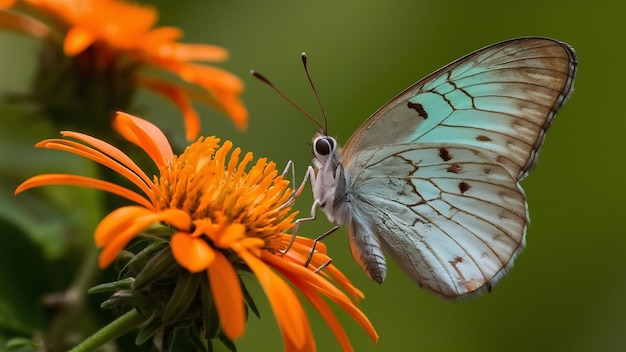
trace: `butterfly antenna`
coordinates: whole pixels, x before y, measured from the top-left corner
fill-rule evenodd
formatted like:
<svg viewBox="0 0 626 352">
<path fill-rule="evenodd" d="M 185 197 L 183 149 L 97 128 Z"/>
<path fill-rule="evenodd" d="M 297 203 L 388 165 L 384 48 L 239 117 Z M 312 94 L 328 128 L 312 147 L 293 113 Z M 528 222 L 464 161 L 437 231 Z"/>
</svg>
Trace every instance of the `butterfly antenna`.
<svg viewBox="0 0 626 352">
<path fill-rule="evenodd" d="M 291 99 L 276 86 L 267 78 L 253 69 L 249 72 L 256 78 L 260 80 L 269 86 L 281 96 L 288 102 L 311 120 L 322 129 L 325 131 L 324 126 L 313 116 L 302 108 Z M 326 117 L 324 116 L 325 124 L 326 122 Z"/>
<path fill-rule="evenodd" d="M 324 120 L 324 127 L 323 129 L 324 135 L 327 135 L 327 115 L 322 105 L 318 94 L 314 84 L 309 73 L 307 63 L 307 57 L 305 52 L 302 52 L 301 57 L 306 74 L 311 87 L 313 91 L 314 95 L 322 113 Z"/>
</svg>

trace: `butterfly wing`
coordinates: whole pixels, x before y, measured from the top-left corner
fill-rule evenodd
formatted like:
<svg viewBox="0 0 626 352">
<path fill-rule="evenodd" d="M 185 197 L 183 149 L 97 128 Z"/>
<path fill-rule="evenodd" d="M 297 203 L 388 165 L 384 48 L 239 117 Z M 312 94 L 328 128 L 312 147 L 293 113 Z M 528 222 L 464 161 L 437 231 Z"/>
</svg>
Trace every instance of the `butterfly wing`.
<svg viewBox="0 0 626 352">
<path fill-rule="evenodd" d="M 363 267 L 379 283 L 384 277 L 385 265 L 380 246 L 386 249 L 411 277 L 429 290 L 447 297 L 458 297 L 488 289 L 502 277 L 524 245 L 527 220 L 527 208 L 523 191 L 518 183 L 533 168 L 546 131 L 555 115 L 572 91 L 577 62 L 574 50 L 566 44 L 554 40 L 541 38 L 520 38 L 492 45 L 463 57 L 414 84 L 373 114 L 348 141 L 341 154 L 346 188 L 336 190 L 335 199 L 344 199 L 350 215 L 342 218 L 349 224 L 352 253 Z"/>
<path fill-rule="evenodd" d="M 566 44 L 547 38 L 521 38 L 498 43 L 476 51 L 438 70 L 410 87 L 379 109 L 357 130 L 346 144 L 342 154 L 346 165 L 357 152 L 378 145 L 404 143 L 424 143 L 428 142 L 464 145 L 491 152 L 496 162 L 502 165 L 519 180 L 526 176 L 536 161 L 538 151 L 544 139 L 545 133 L 556 113 L 572 92 L 577 63 L 576 55 L 573 49 Z"/>
<path fill-rule="evenodd" d="M 524 195 L 515 178 L 501 165 L 493 161 L 490 154 L 462 147 L 451 147 L 446 144 L 430 143 L 418 144 L 410 143 L 373 147 L 356 154 L 346 171 L 346 180 L 351 186 L 349 193 L 352 218 L 350 229 L 351 243 L 356 238 L 360 243 L 383 247 L 415 281 L 432 292 L 451 298 L 478 292 L 495 284 L 511 265 L 515 256 L 524 247 L 524 237 L 527 221 L 527 210 Z M 386 268 L 379 248 L 352 249 L 356 259 L 370 276 Z M 362 258 L 357 255 L 373 253 L 372 258 Z M 356 234 L 355 229 L 362 229 Z"/>
</svg>

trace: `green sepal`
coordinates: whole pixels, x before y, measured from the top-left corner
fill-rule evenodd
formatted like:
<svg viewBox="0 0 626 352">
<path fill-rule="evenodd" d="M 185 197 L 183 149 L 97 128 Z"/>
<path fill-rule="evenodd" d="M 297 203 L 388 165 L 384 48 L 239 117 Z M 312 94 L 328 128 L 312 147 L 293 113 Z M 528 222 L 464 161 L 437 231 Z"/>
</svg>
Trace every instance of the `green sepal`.
<svg viewBox="0 0 626 352">
<path fill-rule="evenodd" d="M 133 289 L 140 290 L 147 287 L 156 281 L 166 276 L 175 269 L 180 268 L 180 267 L 174 258 L 169 247 L 159 243 L 157 246 L 151 246 L 145 249 L 135 257 L 139 260 L 143 259 L 138 257 L 143 256 L 144 251 L 150 251 L 147 254 L 152 256 L 145 264 L 136 276 Z M 158 251 L 152 251 L 158 247 Z M 128 265 L 131 267 L 134 265 L 130 264 Z"/>
<path fill-rule="evenodd" d="M 141 327 L 135 339 L 135 344 L 138 346 L 143 344 L 152 338 L 162 327 L 161 322 L 157 319 L 153 319 L 153 320 Z"/>
<path fill-rule="evenodd" d="M 246 305 L 254 313 L 257 318 L 261 319 L 260 313 L 253 299 L 243 282 L 240 276 L 239 278 L 240 284 Z"/>
<path fill-rule="evenodd" d="M 219 318 L 216 308 L 214 304 L 210 284 L 208 280 L 201 280 L 201 297 L 202 317 L 204 328 L 204 335 L 207 340 L 211 340 L 217 337 L 218 332 L 220 327 Z"/>
<path fill-rule="evenodd" d="M 176 282 L 176 286 L 172 294 L 163 311 L 161 320 L 165 323 L 173 322 L 174 321 L 186 312 L 190 305 L 195 299 L 203 274 L 196 274 L 184 273 L 183 275 L 179 276 Z"/>
<path fill-rule="evenodd" d="M 168 242 L 175 231 L 169 226 L 159 223 L 153 225 L 143 230 L 141 235 L 146 238 L 155 240 L 158 242 Z"/>
<path fill-rule="evenodd" d="M 117 273 L 122 272 L 135 257 L 137 255 L 134 253 L 126 250 L 122 250 L 117 256 L 115 259 L 114 264 L 114 268 Z"/>
<path fill-rule="evenodd" d="M 208 340 L 204 338 L 204 337 L 200 335 L 200 329 L 192 328 L 193 329 L 189 329 L 189 334 L 190 340 L 196 348 L 197 351 L 213 351 L 212 340 Z"/>
<path fill-rule="evenodd" d="M 112 282 L 97 285 L 89 289 L 88 292 L 90 294 L 95 294 L 114 291 L 123 290 L 130 290 L 134 281 L 134 278 L 127 278 Z"/>
<path fill-rule="evenodd" d="M 237 350 L 236 346 L 233 341 L 227 338 L 223 333 L 224 332 L 220 332 L 218 335 L 218 339 L 232 352 L 236 352 Z"/>
<path fill-rule="evenodd" d="M 130 305 L 136 307 L 137 305 L 134 301 L 137 297 L 132 290 L 118 290 L 111 296 L 106 300 L 101 303 L 100 306 L 103 309 L 112 309 L 117 308 L 124 305 Z"/>
<path fill-rule="evenodd" d="M 133 258 L 127 262 L 125 264 L 118 272 L 124 272 L 131 276 L 136 276 L 145 266 L 154 254 L 156 252 L 167 246 L 167 243 L 164 241 L 155 241 L 151 239 L 149 240 L 144 239 L 134 243 L 134 248 L 141 248 L 138 252 L 134 254 Z"/>
</svg>

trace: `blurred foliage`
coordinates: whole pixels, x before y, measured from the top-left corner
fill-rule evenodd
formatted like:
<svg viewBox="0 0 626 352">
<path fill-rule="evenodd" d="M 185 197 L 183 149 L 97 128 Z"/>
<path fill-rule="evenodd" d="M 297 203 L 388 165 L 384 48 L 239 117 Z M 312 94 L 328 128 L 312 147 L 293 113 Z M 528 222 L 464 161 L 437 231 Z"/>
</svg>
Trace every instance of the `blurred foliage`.
<svg viewBox="0 0 626 352">
<path fill-rule="evenodd" d="M 528 245 L 512 269 L 491 294 L 461 302 L 448 302 L 424 292 L 392 264 L 386 282 L 380 286 L 371 282 L 350 257 L 344 229 L 325 240 L 334 263 L 367 295 L 361 306 L 380 333 L 380 343 L 374 346 L 361 329 L 340 313 L 356 351 L 503 351 L 553 350 L 572 351 L 623 351 L 626 347 L 626 286 L 625 273 L 626 232 L 622 223 L 626 185 L 623 181 L 626 121 L 621 105 L 626 72 L 620 68 L 626 52 L 624 44 L 626 3 L 614 1 L 534 1 L 512 2 L 478 1 L 340 1 L 165 1 L 153 1 L 161 13 L 160 24 L 179 26 L 185 31 L 184 41 L 217 44 L 230 49 L 232 57 L 222 66 L 246 80 L 245 100 L 251 113 L 249 131 L 239 134 L 228 119 L 207 107 L 197 106 L 203 117 L 203 134 L 220 136 L 261 157 L 266 156 L 280 164 L 295 160 L 298 183 L 311 159 L 310 140 L 316 127 L 263 84 L 247 75 L 251 68 L 263 73 L 306 109 L 320 117 L 299 61 L 300 51 L 307 51 L 310 69 L 329 118 L 330 133 L 343 142 L 377 108 L 406 87 L 437 68 L 475 49 L 509 38 L 532 35 L 552 37 L 567 42 L 577 50 L 580 64 L 575 93 L 559 114 L 547 137 L 538 166 L 523 184 L 527 194 L 532 222 L 528 230 Z M 97 195 L 86 190 L 67 187 L 44 188 L 14 197 L 11 192 L 20 181 L 37 173 L 76 169 L 86 176 L 93 166 L 50 151 L 32 149 L 34 142 L 58 136 L 58 132 L 45 127 L 26 107 L 2 107 L 0 120 L 1 232 L 4 240 L 0 250 L 0 346 L 8 336 L 34 337 L 51 322 L 54 310 L 41 305 L 41 296 L 65 289 L 74 279 L 77 258 L 92 244 L 91 235 L 100 216 Z M 39 50 L 32 39 L 9 34 L 0 34 L 0 94 L 26 91 Z M 158 123 L 181 149 L 185 144 L 180 112 L 154 94 L 140 93 L 133 112 Z M 258 298 L 261 319 L 250 317 L 245 337 L 236 342 L 240 351 L 282 349 L 281 339 L 267 303 Z M 313 309 L 309 309 L 319 351 L 339 350 L 331 332 Z M 114 317 L 96 307 L 105 297 L 91 296 L 81 321 L 91 321 L 84 328 L 94 330 Z M 331 227 L 323 217 L 302 227 L 302 233 L 314 237 Z M 308 189 L 296 205 L 307 215 L 312 200 Z M 253 279 L 244 278 L 253 298 L 263 295 Z M 132 338 L 120 341 L 121 350 L 132 350 Z M 31 200 L 41 196 L 48 201 Z"/>
</svg>

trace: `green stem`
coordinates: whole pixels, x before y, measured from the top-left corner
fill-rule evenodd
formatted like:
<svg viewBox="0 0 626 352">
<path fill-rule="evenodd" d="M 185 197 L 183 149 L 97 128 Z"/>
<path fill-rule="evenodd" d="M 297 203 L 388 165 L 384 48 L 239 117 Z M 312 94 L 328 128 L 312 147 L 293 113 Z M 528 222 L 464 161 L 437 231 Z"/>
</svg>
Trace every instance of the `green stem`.
<svg viewBox="0 0 626 352">
<path fill-rule="evenodd" d="M 98 266 L 98 259 L 99 249 L 90 244 L 88 247 L 87 252 L 80 266 L 80 269 L 71 285 L 64 294 L 61 310 L 55 316 L 46 332 L 47 340 L 51 345 L 62 346 L 62 341 L 67 338 L 68 332 L 75 328 L 77 319 L 84 311 L 87 298 L 87 292 L 101 272 Z"/>
<path fill-rule="evenodd" d="M 84 352 L 93 351 L 107 342 L 113 340 L 122 335 L 138 327 L 143 321 L 143 319 L 137 310 L 134 309 L 119 317 L 89 337 L 77 346 L 70 350 L 70 352 Z"/>
</svg>

